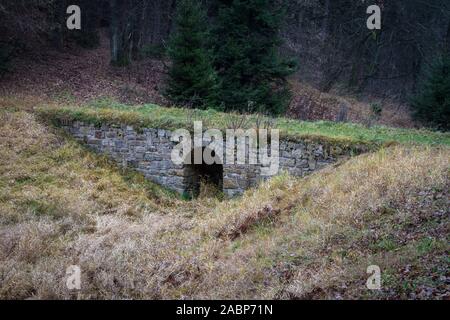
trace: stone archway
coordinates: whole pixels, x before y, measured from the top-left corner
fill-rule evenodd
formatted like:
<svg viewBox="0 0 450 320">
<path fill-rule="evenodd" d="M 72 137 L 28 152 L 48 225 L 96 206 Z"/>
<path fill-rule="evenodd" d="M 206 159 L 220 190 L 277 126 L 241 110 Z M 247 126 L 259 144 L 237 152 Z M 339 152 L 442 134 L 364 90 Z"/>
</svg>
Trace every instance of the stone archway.
<svg viewBox="0 0 450 320">
<path fill-rule="evenodd" d="M 215 189 L 221 192 L 223 191 L 223 166 L 220 162 L 218 157 L 215 158 L 215 163 L 211 164 L 206 164 L 203 159 L 201 164 L 194 164 L 194 150 L 192 150 L 188 156 L 191 158 L 191 164 L 185 164 L 184 167 L 185 191 L 189 196 L 194 197 L 198 197 L 202 190 L 202 188 L 208 188 Z M 204 152 L 205 148 L 204 146 L 201 151 Z M 212 152 L 213 157 L 215 152 Z"/>
</svg>

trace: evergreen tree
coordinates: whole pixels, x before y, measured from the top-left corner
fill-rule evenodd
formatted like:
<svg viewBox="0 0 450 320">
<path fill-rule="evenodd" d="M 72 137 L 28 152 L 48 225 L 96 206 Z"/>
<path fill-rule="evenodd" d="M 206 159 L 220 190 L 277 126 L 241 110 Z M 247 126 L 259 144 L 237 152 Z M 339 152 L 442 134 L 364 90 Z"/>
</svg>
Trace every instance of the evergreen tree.
<svg viewBox="0 0 450 320">
<path fill-rule="evenodd" d="M 171 66 L 169 72 L 168 87 L 166 91 L 166 95 L 173 103 L 181 105 L 204 108 L 215 103 L 215 97 L 217 90 L 217 77 L 212 64 L 212 58 L 206 42 L 208 38 L 208 26 L 205 12 L 199 2 L 190 0 L 182 0 L 177 9 L 176 24 L 176 29 L 169 42 L 168 53 L 171 60 Z"/>
<path fill-rule="evenodd" d="M 426 124 L 430 125 L 439 129 L 448 131 L 450 127 L 450 56 L 447 54 L 435 62 L 429 70 L 428 73 L 419 90 L 419 94 L 414 98 L 412 104 L 414 111 L 414 117 L 418 120 Z"/>
<path fill-rule="evenodd" d="M 226 110 L 255 111 L 262 111 L 274 114 L 283 112 L 287 106 L 290 96 L 285 77 L 294 71 L 294 63 L 283 60 L 278 56 L 278 49 L 281 43 L 279 32 L 283 16 L 283 12 L 278 2 L 274 0 L 218 0 L 219 2 L 214 41 L 215 65 L 221 83 L 220 94 L 220 99 Z"/>
</svg>

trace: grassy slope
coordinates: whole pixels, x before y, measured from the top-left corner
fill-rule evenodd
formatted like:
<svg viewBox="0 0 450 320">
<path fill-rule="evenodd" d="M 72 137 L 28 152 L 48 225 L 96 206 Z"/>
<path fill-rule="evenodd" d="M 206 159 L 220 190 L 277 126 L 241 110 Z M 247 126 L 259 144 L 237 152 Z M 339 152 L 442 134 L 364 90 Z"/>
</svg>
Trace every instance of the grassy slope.
<svg viewBox="0 0 450 320">
<path fill-rule="evenodd" d="M 64 119 L 71 120 L 79 120 L 98 124 L 103 123 L 125 123 L 140 127 L 155 127 L 171 129 L 185 128 L 190 129 L 193 125 L 193 121 L 202 120 L 204 128 L 215 128 L 222 129 L 240 127 L 246 128 L 255 127 L 258 122 L 262 124 L 273 123 L 273 127 L 279 128 L 283 136 L 293 139 L 299 139 L 306 138 L 332 142 L 343 146 L 362 145 L 374 146 L 387 145 L 393 142 L 423 144 L 441 144 L 450 145 L 450 134 L 420 130 L 394 128 L 379 126 L 368 128 L 358 124 L 328 122 L 324 121 L 314 122 L 299 121 L 285 118 L 269 119 L 265 117 L 254 115 L 243 116 L 236 114 L 227 114 L 211 110 L 190 110 L 178 108 L 165 108 L 154 105 L 145 105 L 132 107 L 116 103 L 109 100 L 101 100 L 93 103 L 89 106 L 80 108 L 39 108 L 38 111 L 44 118 L 56 120 Z"/>
<path fill-rule="evenodd" d="M 123 221 L 141 219 L 144 215 L 158 222 L 162 219 L 165 210 L 178 205 L 172 194 L 149 182 L 140 175 L 130 172 L 119 171 L 104 158 L 92 154 L 70 139 L 61 138 L 61 131 L 56 134 L 37 122 L 32 114 L 25 112 L 14 112 L 0 111 L 0 205 L 0 257 L 2 261 L 0 269 L 0 296 L 10 298 L 31 296 L 38 290 L 40 294 L 47 289 L 45 282 L 47 277 L 62 276 L 65 271 L 51 269 L 58 259 L 68 263 L 71 258 L 63 254 L 72 240 L 84 234 L 89 234 L 97 230 L 98 222 L 104 217 L 116 215 Z M 42 273 L 42 278 L 33 271 L 34 267 Z M 51 291 L 57 290 L 63 283 L 58 283 Z M 50 276 L 47 267 L 57 273 Z M 152 212 L 160 213 L 153 218 Z"/>
<path fill-rule="evenodd" d="M 355 158 L 337 167 L 329 168 L 302 180 L 286 176 L 280 176 L 245 194 L 242 199 L 221 202 L 209 199 L 187 202 L 180 201 L 135 174 L 121 172 L 103 158 L 91 154 L 68 138 L 63 138 L 37 121 L 30 113 L 1 111 L 0 118 L 0 298 L 194 298 L 353 298 L 362 297 L 395 298 L 402 297 L 441 298 L 450 291 L 445 280 L 448 270 L 449 147 L 395 146 Z M 80 264 L 82 271 L 82 289 L 78 294 L 65 289 L 65 269 L 71 264 Z M 365 289 L 366 269 L 369 264 L 379 264 L 382 270 L 383 290 L 374 293 Z"/>
<path fill-rule="evenodd" d="M 216 217 L 207 222 L 204 231 L 207 236 L 224 239 L 226 249 L 219 254 L 219 262 L 205 283 L 216 283 L 226 291 L 219 291 L 216 296 L 236 297 L 236 293 L 229 288 L 240 288 L 238 297 L 291 298 L 368 297 L 374 294 L 363 287 L 368 276 L 365 272 L 368 265 L 377 264 L 383 271 L 384 290 L 374 296 L 383 297 L 413 297 L 430 287 L 442 293 L 448 292 L 448 286 L 442 278 L 448 273 L 448 242 L 449 150 L 396 147 L 355 158 L 336 168 L 330 168 L 300 181 L 289 177 L 280 177 L 247 194 L 239 202 L 222 204 L 215 211 Z M 207 295 L 215 294 L 212 288 Z"/>
</svg>

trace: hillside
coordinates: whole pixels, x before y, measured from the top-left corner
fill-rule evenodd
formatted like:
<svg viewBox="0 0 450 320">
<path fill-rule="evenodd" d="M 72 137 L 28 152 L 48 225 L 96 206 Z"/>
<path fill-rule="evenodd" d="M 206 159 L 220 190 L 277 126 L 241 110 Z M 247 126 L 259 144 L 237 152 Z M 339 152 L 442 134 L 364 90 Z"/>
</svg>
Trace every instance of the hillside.
<svg viewBox="0 0 450 320">
<path fill-rule="evenodd" d="M 446 298 L 449 291 L 447 279 L 449 172 L 450 151 L 447 147 L 394 146 L 361 156 L 303 179 L 282 175 L 248 192 L 240 199 L 223 201 L 207 198 L 188 202 L 177 199 L 136 174 L 123 172 L 101 157 L 92 154 L 59 132 L 38 122 L 33 114 L 23 111 L 1 110 L 0 199 L 1 203 L 0 252 L 0 297 L 5 298 L 309 298 Z M 72 294 L 64 288 L 65 268 L 73 262 L 82 266 L 84 286 L 78 293 Z M 378 264 L 382 271 L 382 291 L 369 291 L 365 287 L 367 265 Z"/>
<path fill-rule="evenodd" d="M 219 314 L 218 300 L 229 299 L 227 315 L 273 315 L 288 308 L 277 308 L 277 300 L 450 300 L 450 0 L 385 1 L 323 0 L 2 0 L 0 4 L 0 300 L 177 300 L 152 303 L 147 310 L 178 316 Z M 250 300 L 266 300 L 249 312 Z M 290 304 L 296 310 L 304 311 L 303 306 Z"/>
<path fill-rule="evenodd" d="M 0 78 L 0 95 L 11 100 L 19 100 L 33 106 L 39 104 L 56 102 L 70 104 L 93 104 L 97 101 L 103 101 L 103 105 L 113 100 L 127 105 L 144 104 L 155 104 L 168 107 L 172 104 L 163 96 L 164 88 L 164 81 L 167 76 L 166 62 L 158 59 L 148 58 L 138 61 L 126 68 L 120 68 L 109 65 L 109 46 L 106 30 L 102 30 L 99 47 L 89 50 L 73 47 L 60 51 L 45 47 L 37 54 L 24 54 L 14 59 L 10 72 Z M 343 107 L 347 109 L 345 121 L 367 125 L 381 125 L 410 128 L 418 125 L 411 120 L 409 106 L 386 99 L 367 96 L 361 98 L 341 95 L 336 92 L 325 93 L 306 83 L 292 77 L 289 81 L 292 94 L 292 98 L 286 114 L 290 118 L 313 121 L 336 121 Z M 382 105 L 382 111 L 379 117 L 373 118 L 372 104 Z"/>
</svg>

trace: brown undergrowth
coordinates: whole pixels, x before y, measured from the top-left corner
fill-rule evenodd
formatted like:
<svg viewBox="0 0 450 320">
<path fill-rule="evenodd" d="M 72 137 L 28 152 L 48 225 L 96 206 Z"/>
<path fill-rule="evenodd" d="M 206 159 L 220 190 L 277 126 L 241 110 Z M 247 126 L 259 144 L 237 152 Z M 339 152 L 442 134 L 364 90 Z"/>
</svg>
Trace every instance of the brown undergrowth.
<svg viewBox="0 0 450 320">
<path fill-rule="evenodd" d="M 210 197 L 192 201 L 184 201 L 131 172 L 124 172 L 102 157 L 92 154 L 70 139 L 37 121 L 33 115 L 25 111 L 2 110 L 0 118 L 0 298 L 41 298 L 98 299 L 119 298 L 227 298 L 278 298 L 282 299 L 305 298 L 448 298 L 449 158 L 449 147 L 415 146 L 395 146 L 353 158 L 339 166 L 328 168 L 302 179 L 282 174 L 245 193 L 241 198 L 221 201 Z M 382 291 L 370 291 L 365 287 L 367 265 L 378 264 L 382 271 Z M 66 267 L 79 264 L 82 272 L 81 290 L 71 291 L 66 288 Z"/>
</svg>

